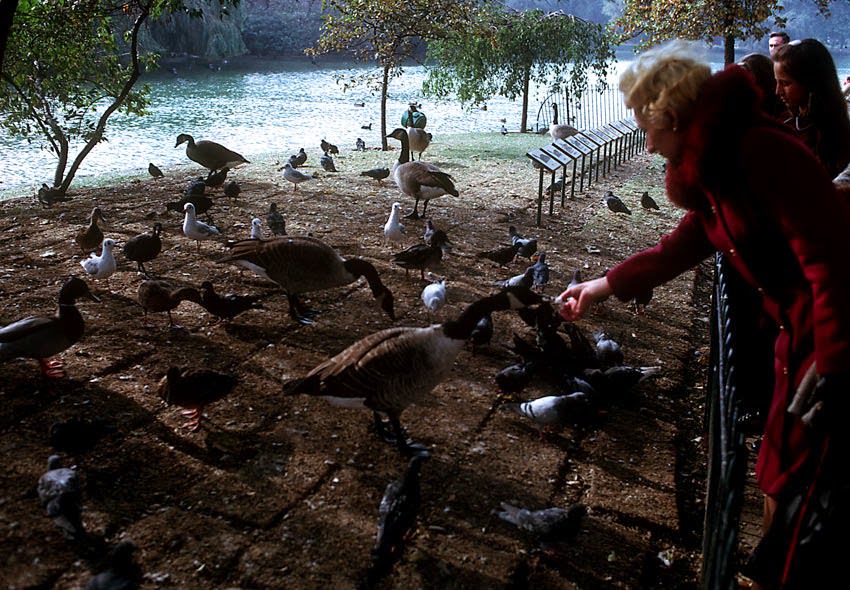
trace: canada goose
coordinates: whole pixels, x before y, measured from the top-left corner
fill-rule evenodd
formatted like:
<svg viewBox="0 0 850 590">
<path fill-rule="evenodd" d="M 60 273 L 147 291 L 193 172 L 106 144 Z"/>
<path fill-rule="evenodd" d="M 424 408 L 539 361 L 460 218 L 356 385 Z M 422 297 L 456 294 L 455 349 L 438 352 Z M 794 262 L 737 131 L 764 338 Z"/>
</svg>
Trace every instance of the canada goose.
<svg viewBox="0 0 850 590">
<path fill-rule="evenodd" d="M 299 298 L 301 294 L 338 287 L 352 283 L 362 276 L 367 280 L 373 295 L 390 319 L 395 320 L 393 295 L 381 281 L 376 269 L 370 262 L 360 258 L 344 258 L 328 245 L 312 237 L 281 237 L 268 240 L 242 240 L 233 245 L 229 254 L 219 261 L 232 263 L 249 269 L 261 276 L 277 283 L 284 291 L 288 300 L 290 317 L 302 324 L 311 324 L 311 312 L 304 307 Z"/>
<path fill-rule="evenodd" d="M 284 385 L 284 394 L 305 394 L 323 398 L 337 405 L 372 410 L 376 427 L 388 442 L 394 442 L 403 453 L 416 452 L 418 446 L 409 443 L 399 420 L 401 414 L 408 406 L 421 400 L 448 376 L 456 357 L 481 317 L 494 311 L 524 308 L 542 302 L 541 296 L 527 289 L 512 288 L 474 301 L 455 319 L 423 328 L 411 327 L 398 327 L 386 329 L 365 337 L 310 371 L 304 378 L 291 381 Z M 382 417 L 388 418 L 395 438 L 388 437 Z"/>
<path fill-rule="evenodd" d="M 0 361 L 21 357 L 39 359 L 42 374 L 49 378 L 59 378 L 65 376 L 61 361 L 48 359 L 65 350 L 81 339 L 84 333 L 84 320 L 75 306 L 76 299 L 86 296 L 96 302 L 101 301 L 91 293 L 85 281 L 76 277 L 71 277 L 65 281 L 59 292 L 57 313 L 51 317 L 27 317 L 0 328 Z"/>
<path fill-rule="evenodd" d="M 203 416 L 203 410 L 205 406 L 221 399 L 231 392 L 237 383 L 237 378 L 230 375 L 206 369 L 181 369 L 173 365 L 160 381 L 158 391 L 160 398 L 170 405 L 177 405 L 188 410 L 189 422 L 182 424 L 184 428 L 188 427 L 193 432 L 200 429 Z"/>
<path fill-rule="evenodd" d="M 144 312 L 144 322 L 146 327 L 151 327 L 147 322 L 147 313 L 152 312 L 168 312 L 169 326 L 175 328 L 181 328 L 173 322 L 171 311 L 177 308 L 182 301 L 191 301 L 201 306 L 201 296 L 197 289 L 190 287 L 182 287 L 170 281 L 162 279 L 144 280 L 138 287 L 138 300 Z"/>
<path fill-rule="evenodd" d="M 100 257 L 94 253 L 91 253 L 89 258 L 81 261 L 80 264 L 88 275 L 97 279 L 103 279 L 107 278 L 113 274 L 117 268 L 117 264 L 113 252 L 115 244 L 114 240 L 107 238 L 102 241 L 102 251 Z"/>
<path fill-rule="evenodd" d="M 267 215 L 267 224 L 274 236 L 279 236 L 286 235 L 285 220 L 282 214 L 278 211 L 276 202 L 269 205 L 269 211 Z"/>
<path fill-rule="evenodd" d="M 160 236 L 162 229 L 162 224 L 158 222 L 154 224 L 152 232 L 144 233 L 138 235 L 128 240 L 123 247 L 123 253 L 128 260 L 137 262 L 139 272 L 148 275 L 144 267 L 144 262 L 149 262 L 158 256 L 161 251 L 162 243 Z"/>
<path fill-rule="evenodd" d="M 97 250 L 101 245 L 104 238 L 103 232 L 98 225 L 97 221 L 105 222 L 105 219 L 100 208 L 95 206 L 91 211 L 89 225 L 79 230 L 75 237 L 75 241 L 80 248 L 84 253 L 88 253 Z"/>
<path fill-rule="evenodd" d="M 424 217 L 429 201 L 446 194 L 450 194 L 457 197 L 459 194 L 450 175 L 442 171 L 437 167 L 428 163 L 410 161 L 410 150 L 407 130 L 401 128 L 397 128 L 387 136 L 399 140 L 401 144 L 401 153 L 397 162 L 393 165 L 392 176 L 402 193 L 415 199 L 414 211 L 405 218 L 419 219 L 418 209 L 419 200 L 424 200 L 422 215 Z"/>
<path fill-rule="evenodd" d="M 224 168 L 234 168 L 245 163 L 251 163 L 241 155 L 230 150 L 222 145 L 208 140 L 203 140 L 196 142 L 192 136 L 188 134 L 179 134 L 174 148 L 181 146 L 179 145 L 187 141 L 186 154 L 189 159 L 212 171 L 220 170 Z"/>
<path fill-rule="evenodd" d="M 208 239 L 221 233 L 216 227 L 197 220 L 194 204 L 190 202 L 184 203 L 184 210 L 185 214 L 182 228 L 185 236 L 191 239 L 196 240 L 198 251 L 200 251 L 200 241 Z"/>
<path fill-rule="evenodd" d="M 562 124 L 558 124 L 558 108 L 557 104 L 553 102 L 551 106 L 553 111 L 553 119 L 549 131 L 550 137 L 554 140 L 567 138 L 577 134 L 578 130 L 574 127 L 566 123 Z"/>
<path fill-rule="evenodd" d="M 407 276 L 410 269 L 419 269 L 421 277 L 424 281 L 424 271 L 439 265 L 442 260 L 444 251 L 450 243 L 446 234 L 443 230 L 438 229 L 434 232 L 429 243 L 425 244 L 421 243 L 413 245 L 404 250 L 393 255 L 392 258 L 393 263 L 404 268 Z"/>
<path fill-rule="evenodd" d="M 262 305 L 259 301 L 259 296 L 227 294 L 223 295 L 218 294 L 210 281 L 204 281 L 201 285 L 201 305 L 208 312 L 219 320 L 231 320 L 237 315 L 245 311 L 252 309 L 263 309 Z"/>
<path fill-rule="evenodd" d="M 406 129 L 408 134 L 409 146 L 410 151 L 419 153 L 418 160 L 421 160 L 421 155 L 429 146 L 432 138 L 432 134 L 425 131 L 424 129 L 413 127 L 414 118 L 412 113 L 416 112 L 416 107 L 410 106 L 408 113 L 408 125 Z"/>
</svg>

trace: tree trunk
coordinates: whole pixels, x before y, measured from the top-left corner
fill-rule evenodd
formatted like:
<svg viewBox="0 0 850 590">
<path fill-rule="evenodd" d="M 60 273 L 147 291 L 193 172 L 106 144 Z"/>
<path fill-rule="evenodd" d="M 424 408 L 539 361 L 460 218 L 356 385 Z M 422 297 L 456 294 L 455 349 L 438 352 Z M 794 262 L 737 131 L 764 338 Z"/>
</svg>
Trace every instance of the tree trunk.
<svg viewBox="0 0 850 590">
<path fill-rule="evenodd" d="M 381 141 L 382 151 L 388 151 L 387 130 L 387 103 L 388 87 L 390 66 L 384 64 L 381 91 Z"/>
<path fill-rule="evenodd" d="M 523 133 L 527 132 L 528 111 L 529 101 L 530 75 L 530 67 L 527 67 L 524 72 L 523 79 L 522 106 L 520 132 Z"/>
<path fill-rule="evenodd" d="M 724 36 L 724 65 L 735 63 L 735 37 L 731 35 Z"/>
<path fill-rule="evenodd" d="M 18 0 L 0 0 L 0 72 L 2 72 L 3 66 L 3 60 L 6 46 L 13 20 L 14 15 L 18 4 Z"/>
</svg>

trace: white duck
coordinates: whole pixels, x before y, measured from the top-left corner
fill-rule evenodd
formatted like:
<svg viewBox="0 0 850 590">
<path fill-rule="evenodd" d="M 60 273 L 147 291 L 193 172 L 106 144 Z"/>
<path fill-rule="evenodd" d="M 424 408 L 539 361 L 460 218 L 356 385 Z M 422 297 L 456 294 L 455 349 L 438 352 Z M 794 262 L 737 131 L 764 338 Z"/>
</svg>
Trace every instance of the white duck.
<svg viewBox="0 0 850 590">
<path fill-rule="evenodd" d="M 200 250 L 200 241 L 208 239 L 221 233 L 216 227 L 197 220 L 196 216 L 195 207 L 192 203 L 185 203 L 184 208 L 185 215 L 182 228 L 185 236 L 189 238 L 197 241 L 198 251 Z"/>
<path fill-rule="evenodd" d="M 102 252 L 100 257 L 93 253 L 89 258 L 81 261 L 80 262 L 86 273 L 96 279 L 105 279 L 112 275 L 115 271 L 117 266 L 113 251 L 116 242 L 108 237 L 102 241 Z"/>
<path fill-rule="evenodd" d="M 391 212 L 387 221 L 384 226 L 384 230 L 385 244 L 397 243 L 403 241 L 405 230 L 405 226 L 399 222 L 400 218 L 401 204 L 395 201 L 392 205 Z"/>
<path fill-rule="evenodd" d="M 426 286 L 421 293 L 421 298 L 425 306 L 431 313 L 435 313 L 445 305 L 447 292 L 446 291 L 446 281 L 444 279 L 437 282 L 434 282 Z"/>
</svg>

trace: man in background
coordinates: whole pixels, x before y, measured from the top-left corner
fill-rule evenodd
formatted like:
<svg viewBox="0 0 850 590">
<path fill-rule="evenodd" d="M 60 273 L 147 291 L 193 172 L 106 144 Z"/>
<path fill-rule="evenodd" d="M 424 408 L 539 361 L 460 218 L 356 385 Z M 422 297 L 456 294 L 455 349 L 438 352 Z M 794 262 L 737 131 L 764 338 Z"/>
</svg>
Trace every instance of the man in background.
<svg viewBox="0 0 850 590">
<path fill-rule="evenodd" d="M 769 54 L 772 59 L 776 51 L 782 45 L 786 44 L 790 41 L 790 37 L 787 33 L 783 31 L 779 32 L 775 31 L 770 33 L 769 38 Z"/>
</svg>

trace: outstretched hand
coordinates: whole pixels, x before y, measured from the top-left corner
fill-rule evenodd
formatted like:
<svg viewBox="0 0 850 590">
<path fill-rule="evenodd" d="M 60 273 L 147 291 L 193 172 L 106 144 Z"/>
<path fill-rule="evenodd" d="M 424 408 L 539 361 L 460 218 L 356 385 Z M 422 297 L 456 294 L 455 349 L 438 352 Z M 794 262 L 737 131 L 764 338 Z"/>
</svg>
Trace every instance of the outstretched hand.
<svg viewBox="0 0 850 590">
<path fill-rule="evenodd" d="M 606 276 L 595 279 L 570 286 L 556 298 L 556 305 L 561 316 L 568 321 L 573 321 L 583 316 L 592 304 L 605 300 L 613 293 Z"/>
</svg>

